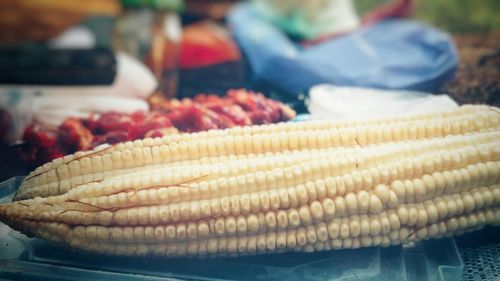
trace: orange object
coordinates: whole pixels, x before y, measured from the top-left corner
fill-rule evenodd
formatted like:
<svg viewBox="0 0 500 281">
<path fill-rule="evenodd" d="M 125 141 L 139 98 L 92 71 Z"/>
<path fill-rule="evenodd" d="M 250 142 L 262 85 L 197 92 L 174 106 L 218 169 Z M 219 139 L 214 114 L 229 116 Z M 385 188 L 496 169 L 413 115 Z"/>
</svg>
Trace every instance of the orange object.
<svg viewBox="0 0 500 281">
<path fill-rule="evenodd" d="M 13 43 L 21 41 L 35 41 L 46 40 L 57 36 L 67 28 L 80 22 L 86 17 L 90 15 L 115 15 L 119 13 L 121 8 L 117 0 L 86 0 L 83 5 L 81 1 L 75 0 L 66 0 L 62 1 L 56 0 L 0 0 L 0 43 Z"/>
</svg>

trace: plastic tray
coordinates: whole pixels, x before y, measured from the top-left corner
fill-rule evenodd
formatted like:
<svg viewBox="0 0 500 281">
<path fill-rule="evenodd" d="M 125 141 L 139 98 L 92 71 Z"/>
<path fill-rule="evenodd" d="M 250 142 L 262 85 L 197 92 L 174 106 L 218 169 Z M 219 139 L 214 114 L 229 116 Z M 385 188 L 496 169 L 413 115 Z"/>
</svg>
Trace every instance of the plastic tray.
<svg viewBox="0 0 500 281">
<path fill-rule="evenodd" d="M 53 280 L 79 280 L 83 278 L 93 280 L 177 280 L 181 279 L 196 280 L 366 280 L 459 280 L 463 269 L 463 264 L 454 240 L 450 238 L 426 241 L 405 247 L 371 248 L 364 248 L 353 250 L 340 250 L 306 254 L 294 253 L 226 259 L 182 259 L 138 258 L 102 256 L 79 251 L 37 239 L 29 238 L 0 223 L 0 279 Z M 0 202 L 9 202 L 22 180 L 22 176 L 0 183 Z"/>
</svg>

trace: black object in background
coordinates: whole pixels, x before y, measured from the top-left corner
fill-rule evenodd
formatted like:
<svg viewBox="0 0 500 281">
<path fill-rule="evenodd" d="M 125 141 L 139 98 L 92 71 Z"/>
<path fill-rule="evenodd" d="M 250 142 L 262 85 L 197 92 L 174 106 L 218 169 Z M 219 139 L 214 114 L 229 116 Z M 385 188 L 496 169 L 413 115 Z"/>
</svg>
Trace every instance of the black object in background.
<svg viewBox="0 0 500 281">
<path fill-rule="evenodd" d="M 245 88 L 245 69 L 243 63 L 239 61 L 216 64 L 190 69 L 181 69 L 179 73 L 180 82 L 179 83 L 178 95 L 180 98 L 187 97 L 192 97 L 201 93 L 210 94 L 225 95 L 228 90 L 233 89 Z"/>
<path fill-rule="evenodd" d="M 25 163 L 24 163 L 20 157 L 20 152 L 18 146 L 7 146 L 0 143 L 0 183 L 10 178 L 15 176 L 26 175 L 29 171 L 30 167 Z"/>
<path fill-rule="evenodd" d="M 50 49 L 46 46 L 32 45 L 31 46 L 13 47 L 0 47 L 0 84 L 49 85 L 107 85 L 112 83 L 115 77 L 117 69 L 116 59 L 110 49 L 105 48 L 87 49 Z"/>
</svg>

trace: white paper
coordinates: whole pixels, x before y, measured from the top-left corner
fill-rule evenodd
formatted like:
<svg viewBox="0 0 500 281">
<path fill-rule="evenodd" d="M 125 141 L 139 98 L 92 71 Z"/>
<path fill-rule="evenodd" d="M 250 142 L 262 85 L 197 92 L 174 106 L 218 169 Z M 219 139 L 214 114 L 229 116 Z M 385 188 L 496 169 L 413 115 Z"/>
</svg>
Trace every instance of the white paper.
<svg viewBox="0 0 500 281">
<path fill-rule="evenodd" d="M 455 108 L 459 105 L 447 95 L 437 95 L 421 92 L 393 90 L 383 90 L 367 88 L 350 87 L 346 87 L 324 84 L 313 87 L 309 92 L 310 100 L 308 107 L 312 119 L 360 119 L 377 118 L 387 116 L 392 116 L 416 114 L 447 110 Z"/>
</svg>

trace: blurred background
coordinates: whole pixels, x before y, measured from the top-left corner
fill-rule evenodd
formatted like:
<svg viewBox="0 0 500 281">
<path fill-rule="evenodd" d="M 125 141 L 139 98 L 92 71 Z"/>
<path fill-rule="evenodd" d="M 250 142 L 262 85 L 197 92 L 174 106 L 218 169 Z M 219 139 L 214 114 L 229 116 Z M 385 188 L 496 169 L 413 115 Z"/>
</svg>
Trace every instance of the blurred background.
<svg viewBox="0 0 500 281">
<path fill-rule="evenodd" d="M 435 109 L 467 103 L 500 104 L 500 1 L 492 0 L 335 0 L 329 1 L 261 0 L 243 1 L 221 0 L 87 0 L 83 3 L 75 0 L 0 0 L 0 119 L 1 179 L 24 173 L 49 160 L 102 144 L 163 135 L 178 132 L 189 132 L 244 125 L 286 121 L 295 117 L 318 118 L 360 118 L 424 110 L 432 104 Z M 382 112 L 392 107 L 395 112 Z"/>
<path fill-rule="evenodd" d="M 500 30 L 500 18 L 497 16 L 500 8 L 500 2 L 493 0 L 466 0 L 462 1 L 444 0 L 433 1 L 431 0 L 419 0 L 415 2 L 415 8 L 412 17 L 423 21 L 453 33 L 486 33 Z M 385 0 L 366 0 L 362 1 L 356 1 L 356 6 L 361 13 L 366 12 L 381 4 L 389 2 Z"/>
<path fill-rule="evenodd" d="M 445 84 L 443 91 L 449 94 L 462 103 L 485 102 L 500 105 L 500 60 L 498 56 L 500 48 L 500 2 L 493 0 L 466 0 L 462 1 L 446 0 L 419 0 L 414 2 L 414 10 L 411 17 L 440 28 L 452 34 L 459 52 L 460 62 L 460 67 L 455 79 Z M 356 2 L 356 6 L 361 13 L 369 11 L 380 4 L 389 2 L 384 0 L 365 0 Z"/>
</svg>

